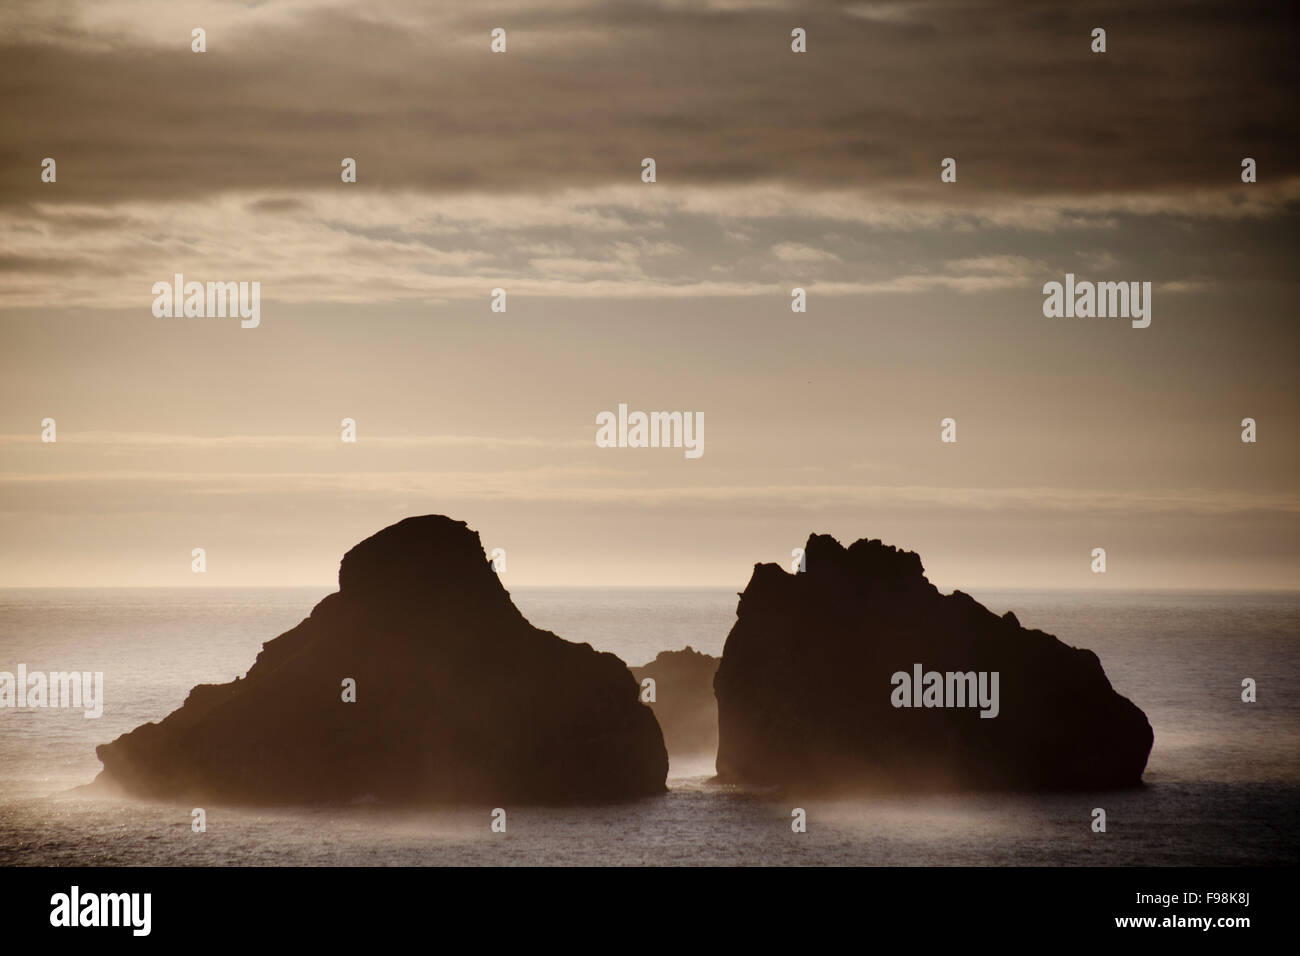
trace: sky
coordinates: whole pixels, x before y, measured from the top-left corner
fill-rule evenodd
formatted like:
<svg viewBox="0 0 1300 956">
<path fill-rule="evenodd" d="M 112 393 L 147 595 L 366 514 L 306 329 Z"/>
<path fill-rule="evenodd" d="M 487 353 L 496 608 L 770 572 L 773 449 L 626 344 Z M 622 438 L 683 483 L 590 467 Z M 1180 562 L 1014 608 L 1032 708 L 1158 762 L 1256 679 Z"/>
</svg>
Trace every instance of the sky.
<svg viewBox="0 0 1300 956">
<path fill-rule="evenodd" d="M 505 585 L 743 587 L 756 561 L 786 563 L 811 532 L 878 539 L 916 552 L 940 587 L 1294 589 L 1300 579 L 1300 490 L 1296 230 L 1300 205 L 1293 4 L 1002 0 L 830 3 L 541 0 L 463 3 L 9 1 L 0 21 L 0 587 L 328 585 L 346 548 L 405 515 L 444 512 L 506 551 Z M 1151 325 L 1135 329 L 1126 318 L 1045 317 L 1043 285 L 1066 278 L 1151 283 Z M 596 446 L 596 416 L 619 407 L 702 413 L 704 450 Z M 192 281 L 259 282 L 261 319 L 155 316 L 153 285 L 179 274 Z M 806 290 L 807 312 L 791 311 L 793 288 Z M 356 182 L 341 181 L 342 159 L 356 160 Z M 806 30 L 806 53 L 791 51 L 793 29 Z M 492 52 L 492 29 L 505 29 L 506 52 Z M 1243 418 L 1255 419 L 1256 442 L 1242 442 Z M 356 442 L 341 441 L 343 419 L 356 421 Z M 956 160 L 956 181 L 941 181 L 943 159 Z M 1257 182 L 1241 181 L 1245 157 L 1255 160 Z M 193 28 L 206 31 L 206 52 L 192 51 Z"/>
</svg>

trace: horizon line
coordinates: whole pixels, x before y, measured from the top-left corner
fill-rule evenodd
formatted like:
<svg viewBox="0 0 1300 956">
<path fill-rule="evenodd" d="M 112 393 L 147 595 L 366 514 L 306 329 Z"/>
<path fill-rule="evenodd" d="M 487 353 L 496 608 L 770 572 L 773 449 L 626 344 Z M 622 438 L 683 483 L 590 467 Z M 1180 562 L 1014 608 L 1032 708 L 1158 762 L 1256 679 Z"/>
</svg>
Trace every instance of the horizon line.
<svg viewBox="0 0 1300 956">
<path fill-rule="evenodd" d="M 969 592 L 976 590 L 1031 592 L 1125 593 L 1264 594 L 1300 594 L 1300 588 L 1220 588 L 1122 587 L 1093 588 L 1074 586 L 1014 586 L 981 584 L 955 587 L 951 590 Z M 88 590 L 162 590 L 185 591 L 294 590 L 327 588 L 334 592 L 340 591 L 339 584 L 305 584 L 296 584 L 136 585 L 0 585 L 0 592 L 40 590 L 57 591 Z M 517 584 L 513 589 L 553 590 L 576 590 L 709 591 L 734 590 L 734 585 L 707 585 L 585 584 Z M 938 589 L 943 591 L 945 587 L 930 581 Z"/>
</svg>

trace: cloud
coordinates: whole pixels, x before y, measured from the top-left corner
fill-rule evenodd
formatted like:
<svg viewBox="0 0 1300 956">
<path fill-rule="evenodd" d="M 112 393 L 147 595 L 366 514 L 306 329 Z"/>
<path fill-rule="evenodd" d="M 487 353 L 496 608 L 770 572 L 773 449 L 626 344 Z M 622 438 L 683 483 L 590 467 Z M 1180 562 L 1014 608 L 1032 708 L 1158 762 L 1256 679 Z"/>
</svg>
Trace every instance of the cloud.
<svg viewBox="0 0 1300 956">
<path fill-rule="evenodd" d="M 335 448 L 341 443 L 338 435 L 202 435 L 94 430 L 76 432 L 63 429 L 59 434 L 59 441 L 65 445 L 108 446 L 119 449 L 165 447 L 209 449 L 232 448 Z M 590 447 L 589 441 L 558 441 L 529 437 L 508 437 L 461 435 L 379 435 L 365 434 L 365 445 L 389 449 L 471 447 L 485 449 L 521 449 Z M 0 446 L 40 443 L 39 435 L 34 434 L 0 434 Z"/>
<path fill-rule="evenodd" d="M 772 254 L 783 262 L 798 263 L 841 262 L 841 258 L 833 253 L 798 243 L 780 243 L 772 247 Z"/>
<path fill-rule="evenodd" d="M 658 189 L 771 182 L 823 189 L 855 184 L 923 199 L 939 187 L 939 159 L 956 157 L 960 180 L 943 186 L 945 197 L 1133 194 L 1238 187 L 1239 160 L 1249 154 L 1261 163 L 1257 193 L 1300 172 L 1294 124 L 1286 123 L 1299 73 L 1291 46 L 1295 12 L 1281 0 L 1253 3 L 1248 17 L 1230 5 L 1155 0 L 1121 13 L 1109 0 L 894 3 L 832 3 L 518 2 L 467 5 L 299 0 L 272 4 L 221 2 L 179 5 L 139 0 L 17 2 L 0 10 L 0 93 L 6 105 L 6 140 L 22 145 L 0 154 L 0 203 L 109 201 L 338 186 L 339 159 L 357 158 L 360 184 L 373 192 L 534 192 L 638 182 L 642 156 L 657 158 Z M 1111 24 L 1111 52 L 1090 54 L 1089 31 L 1101 18 Z M 509 53 L 490 53 L 487 30 L 496 23 L 509 28 Z M 60 162 L 57 188 L 39 182 L 38 161 L 48 155 Z M 809 52 L 791 53 L 788 32 L 796 20 L 809 30 Z M 208 53 L 190 53 L 190 28 L 208 29 Z"/>
<path fill-rule="evenodd" d="M 1244 271 L 1186 252 L 1197 228 L 1293 222 L 1300 207 L 1300 167 L 1289 93 L 1300 73 L 1287 41 L 1288 5 L 1262 2 L 1245 19 L 1227 6 L 1156 0 L 1120 17 L 1102 0 L 1060 6 L 1043 0 L 839 4 L 508 0 L 466 7 L 382 0 L 360 5 L 333 0 L 256 4 L 210 0 L 183 8 L 141 0 L 14 2 L 0 12 L 0 87 L 10 148 L 0 152 L 0 308 L 139 308 L 152 283 L 180 271 L 193 278 L 261 281 L 266 301 L 364 303 L 473 299 L 500 285 L 525 296 L 609 298 L 768 295 L 788 285 L 785 266 L 800 267 L 804 286 L 839 295 L 995 291 L 1082 263 L 1144 271 L 1170 291 L 1269 275 L 1272 259 Z M 1135 221 L 1154 226 L 1160 239 L 1126 255 L 1112 246 Z M 1102 14 L 1111 15 L 1113 48 L 1103 59 L 1088 52 L 1088 29 Z M 809 53 L 791 53 L 788 33 L 794 17 L 809 30 Z M 490 53 L 486 23 L 507 25 L 509 53 Z M 1246 187 L 1238 177 L 1241 156 L 1258 158 L 1261 181 Z M 938 160 L 958 158 L 958 182 L 940 183 Z M 209 52 L 190 53 L 189 29 L 208 29 Z M 657 158 L 659 182 L 640 183 L 640 159 Z M 358 183 L 339 181 L 341 157 L 357 159 Z M 39 181 L 41 157 L 57 158 L 58 182 Z M 870 82 L 844 82 L 860 63 L 871 64 Z M 1072 235 L 1071 250 L 1042 240 Z"/>
<path fill-rule="evenodd" d="M 642 186 L 602 187 L 533 194 L 377 194 L 343 188 L 281 193 L 229 193 L 186 200 L 132 200 L 102 205 L 40 203 L 0 211 L 0 308 L 127 308 L 149 315 L 153 284 L 181 273 L 190 281 L 260 281 L 263 302 L 352 304 L 484 298 L 497 286 L 516 296 L 598 298 L 757 296 L 789 293 L 785 264 L 816 272 L 799 277 L 801 285 L 828 294 L 917 294 L 939 289 L 972 293 L 1041 286 L 1041 277 L 1099 263 L 1185 291 L 1247 279 L 1239 265 L 1205 253 L 1212 224 L 1254 223 L 1250 216 L 1295 216 L 1277 202 L 1300 196 L 1300 177 L 1245 203 L 1234 197 L 1189 197 L 1165 203 L 1152 196 L 1041 197 L 1011 206 L 988 197 L 911 203 L 865 191 L 823 191 L 768 184 L 706 188 L 683 187 L 649 196 Z M 1123 257 L 1108 248 L 1119 222 L 1142 229 L 1150 240 Z M 1269 275 L 1272 259 L 1286 254 L 1260 232 L 1252 276 Z M 771 256 L 754 255 L 754 246 L 769 248 Z M 750 242 L 733 241 L 738 228 Z"/>
<path fill-rule="evenodd" d="M 176 491 L 231 496 L 247 496 L 337 493 L 386 496 L 401 493 L 435 496 L 441 499 L 604 504 L 640 508 L 661 508 L 774 505 L 812 511 L 838 506 L 914 509 L 920 511 L 942 508 L 964 513 L 1032 511 L 1070 516 L 1086 511 L 1093 518 L 1121 515 L 1202 517 L 1268 513 L 1284 516 L 1300 515 L 1300 494 L 1186 489 L 1115 491 L 1054 487 L 967 487 L 830 484 L 753 484 L 739 483 L 676 485 L 632 483 L 624 469 L 579 464 L 484 470 L 259 472 L 96 470 L 56 473 L 0 473 L 0 485 L 61 486 L 93 485 L 129 487 L 136 494 L 156 495 Z"/>
</svg>

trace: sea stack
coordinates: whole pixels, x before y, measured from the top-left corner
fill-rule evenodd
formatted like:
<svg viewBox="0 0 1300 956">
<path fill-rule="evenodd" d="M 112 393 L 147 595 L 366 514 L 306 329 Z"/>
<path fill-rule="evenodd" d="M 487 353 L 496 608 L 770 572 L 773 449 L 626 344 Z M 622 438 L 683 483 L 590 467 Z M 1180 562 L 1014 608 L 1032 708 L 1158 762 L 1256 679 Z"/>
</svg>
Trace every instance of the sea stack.
<svg viewBox="0 0 1300 956">
<path fill-rule="evenodd" d="M 944 596 L 926 579 L 919 555 L 863 539 L 846 548 L 829 535 L 812 535 L 805 546 L 806 571 L 792 575 L 776 564 L 758 564 L 742 595 L 714 682 L 719 718 L 718 774 L 723 781 L 832 789 L 949 789 L 956 788 L 1077 789 L 1123 788 L 1140 785 L 1154 734 L 1142 710 L 1113 690 L 1095 653 L 1067 645 L 1045 632 L 1023 628 L 1011 612 L 999 617 L 960 590 Z"/>
<path fill-rule="evenodd" d="M 634 798 L 664 792 L 668 758 L 655 714 L 638 700 L 638 685 L 621 659 L 535 628 L 516 609 L 483 551 L 479 536 L 460 521 L 431 514 L 404 520 L 359 543 L 342 558 L 338 591 L 324 598 L 301 624 L 266 644 L 245 677 L 227 684 L 195 686 L 180 709 L 96 749 L 104 768 L 97 780 L 135 795 L 157 798 L 271 804 L 348 801 L 363 798 L 391 802 L 583 803 Z M 355 683 L 355 701 L 346 700 L 348 681 Z"/>
<path fill-rule="evenodd" d="M 670 759 L 697 756 L 714 757 L 718 748 L 717 707 L 713 690 L 713 681 L 720 659 L 687 647 L 681 650 L 660 652 L 654 660 L 643 666 L 631 668 L 632 674 L 639 683 L 650 677 L 654 682 L 655 698 L 651 706 L 662 730 Z"/>
</svg>

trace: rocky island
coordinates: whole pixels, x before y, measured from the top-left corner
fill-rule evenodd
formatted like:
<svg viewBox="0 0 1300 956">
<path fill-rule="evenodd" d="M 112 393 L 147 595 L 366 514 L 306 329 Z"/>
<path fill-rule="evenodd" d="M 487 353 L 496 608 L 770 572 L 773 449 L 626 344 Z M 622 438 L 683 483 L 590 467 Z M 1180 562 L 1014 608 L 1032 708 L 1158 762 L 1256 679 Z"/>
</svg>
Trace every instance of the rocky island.
<svg viewBox="0 0 1300 956">
<path fill-rule="evenodd" d="M 714 757 L 717 750 L 717 709 L 713 691 L 713 681 L 720 659 L 687 647 L 681 650 L 660 652 L 654 660 L 643 666 L 630 668 L 638 683 L 649 677 L 655 681 L 655 699 L 651 706 L 661 727 L 670 758 L 696 756 Z"/>
<path fill-rule="evenodd" d="M 637 683 L 621 659 L 533 627 L 514 606 L 483 551 L 478 534 L 448 517 L 430 515 L 405 519 L 354 546 L 341 560 L 338 591 L 324 598 L 301 624 L 266 644 L 245 677 L 226 684 L 195 686 L 182 706 L 158 723 L 148 723 L 96 749 L 104 768 L 96 783 L 148 798 L 271 804 L 348 801 L 362 798 L 404 803 L 460 801 L 571 803 L 627 799 L 665 792 L 668 756 L 653 712 L 639 701 Z"/>
<path fill-rule="evenodd" d="M 961 591 L 944 596 L 926 579 L 919 555 L 863 539 L 846 548 L 829 535 L 811 535 L 805 548 L 806 571 L 792 575 L 776 564 L 757 564 L 739 605 L 714 681 L 719 721 L 718 774 L 722 781 L 821 788 L 974 788 L 1067 789 L 1132 787 L 1139 784 L 1153 743 L 1153 731 L 1142 710 L 1113 690 L 1096 655 L 1019 624 L 1013 613 L 998 616 Z"/>
</svg>

